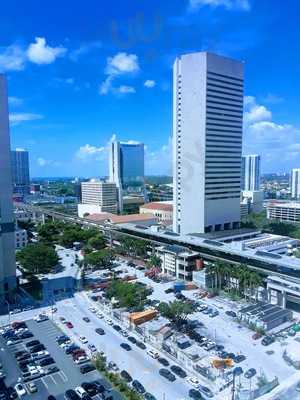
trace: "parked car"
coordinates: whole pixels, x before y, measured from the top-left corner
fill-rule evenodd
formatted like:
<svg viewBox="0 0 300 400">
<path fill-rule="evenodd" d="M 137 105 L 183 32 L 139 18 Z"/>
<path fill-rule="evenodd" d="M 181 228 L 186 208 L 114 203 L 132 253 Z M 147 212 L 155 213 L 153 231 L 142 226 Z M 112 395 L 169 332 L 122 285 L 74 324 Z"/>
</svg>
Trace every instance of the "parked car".
<svg viewBox="0 0 300 400">
<path fill-rule="evenodd" d="M 45 346 L 43 344 L 40 344 L 33 346 L 30 350 L 31 355 L 32 353 L 36 353 L 43 350 L 46 350 Z"/>
<path fill-rule="evenodd" d="M 130 336 L 126 339 L 129 339 L 127 340 L 134 344 L 136 344 L 137 340 L 134 338 L 136 337 Z"/>
<path fill-rule="evenodd" d="M 241 354 L 237 355 L 233 358 L 233 359 L 235 363 L 239 363 L 245 360 L 246 360 L 246 356 Z"/>
<path fill-rule="evenodd" d="M 55 363 L 54 359 L 51 357 L 47 357 L 49 358 L 42 359 L 39 363 L 40 366 L 47 366 Z"/>
<path fill-rule="evenodd" d="M 83 320 L 84 321 L 88 323 L 90 322 L 90 319 L 88 317 L 84 317 L 82 318 Z"/>
<path fill-rule="evenodd" d="M 70 329 L 71 329 L 75 326 L 71 323 L 73 322 L 68 321 L 67 323 L 66 321 L 66 326 Z"/>
<path fill-rule="evenodd" d="M 159 374 L 167 379 L 171 382 L 175 381 L 176 379 L 175 375 L 171 373 L 168 369 L 164 368 L 163 368 L 159 370 Z"/>
<path fill-rule="evenodd" d="M 158 357 L 157 360 L 159 363 L 166 367 L 170 365 L 169 364 L 168 360 L 162 357 Z"/>
<path fill-rule="evenodd" d="M 113 325 L 113 329 L 114 329 L 119 332 L 123 329 L 118 325 L 116 324 L 117 325 Z"/>
<path fill-rule="evenodd" d="M 155 396 L 148 392 L 147 391 L 144 395 L 145 400 L 156 400 Z"/>
<path fill-rule="evenodd" d="M 249 379 L 256 375 L 256 370 L 253 368 L 251 368 L 247 370 L 244 374 L 245 378 Z"/>
<path fill-rule="evenodd" d="M 65 394 L 64 398 L 67 400 L 80 400 L 80 397 L 79 396 L 74 390 L 70 389 L 65 392 Z"/>
<path fill-rule="evenodd" d="M 131 376 L 126 370 L 122 370 L 120 374 L 122 378 L 128 382 L 131 382 L 132 381 L 132 377 Z"/>
<path fill-rule="evenodd" d="M 172 365 L 170 368 L 172 372 L 179 376 L 179 377 L 184 378 L 187 376 L 186 372 L 180 367 L 176 365 Z"/>
<path fill-rule="evenodd" d="M 213 393 L 208 387 L 201 385 L 199 385 L 198 390 L 202 393 L 208 398 L 212 398 L 214 397 Z"/>
<path fill-rule="evenodd" d="M 96 395 L 98 393 L 97 386 L 92 382 L 83 382 L 81 385 L 81 387 L 85 390 L 88 395 L 92 397 Z"/>
<path fill-rule="evenodd" d="M 234 318 L 238 316 L 237 315 L 234 311 L 228 310 L 230 311 L 226 311 L 225 314 L 229 316 Z"/>
<path fill-rule="evenodd" d="M 150 348 L 147 352 L 148 355 L 151 355 L 149 356 L 155 359 L 159 358 L 159 353 L 151 349 Z"/>
<path fill-rule="evenodd" d="M 25 395 L 26 395 L 27 392 L 26 391 L 24 387 L 21 383 L 19 383 L 15 385 L 15 389 L 17 393 L 18 397 L 20 397 L 20 398 Z"/>
<path fill-rule="evenodd" d="M 80 372 L 83 374 L 85 374 L 94 370 L 95 370 L 95 366 L 89 363 L 87 364 L 85 364 L 80 367 Z"/>
<path fill-rule="evenodd" d="M 131 346 L 129 344 L 125 343 L 121 343 L 120 346 L 120 348 L 121 346 L 124 350 L 129 351 L 131 350 Z"/>
<path fill-rule="evenodd" d="M 27 342 L 25 346 L 28 347 L 26 348 L 32 347 L 41 343 L 40 342 L 39 340 L 33 340 L 28 342 Z"/>
<path fill-rule="evenodd" d="M 146 349 L 146 345 L 142 342 L 140 341 L 136 341 L 136 346 L 144 350 Z"/>
<path fill-rule="evenodd" d="M 105 333 L 105 331 L 101 328 L 97 328 L 96 327 L 95 332 L 100 335 L 104 335 Z"/>
<path fill-rule="evenodd" d="M 199 391 L 195 389 L 190 389 L 189 392 L 189 397 L 195 400 L 202 400 L 202 399 L 204 400 L 203 396 L 201 395 L 200 391 Z"/>
<path fill-rule="evenodd" d="M 136 391 L 140 394 L 142 394 L 146 392 L 146 391 L 143 385 L 137 380 L 133 380 L 132 383 L 132 385 Z"/>
<path fill-rule="evenodd" d="M 83 335 L 80 335 L 79 338 L 80 341 L 84 344 L 88 343 L 88 342 L 87 338 Z"/>
<path fill-rule="evenodd" d="M 267 346 L 273 343 L 274 341 L 275 343 L 275 338 L 272 336 L 265 336 L 262 340 L 262 342 L 261 340 L 262 345 Z"/>
<path fill-rule="evenodd" d="M 30 382 L 27 386 L 30 393 L 34 393 L 38 391 L 37 386 L 34 384 L 36 383 Z"/>
</svg>

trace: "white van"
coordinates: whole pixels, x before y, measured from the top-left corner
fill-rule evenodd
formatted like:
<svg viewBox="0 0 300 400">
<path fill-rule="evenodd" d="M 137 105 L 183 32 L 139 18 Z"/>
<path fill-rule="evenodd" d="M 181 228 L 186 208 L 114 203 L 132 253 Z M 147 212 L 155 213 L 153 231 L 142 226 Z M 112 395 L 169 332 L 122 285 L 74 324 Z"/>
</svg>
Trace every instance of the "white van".
<svg viewBox="0 0 300 400">
<path fill-rule="evenodd" d="M 152 358 L 157 359 L 159 357 L 159 353 L 155 351 L 150 349 L 150 350 L 147 351 L 147 354 L 151 356 Z"/>
<path fill-rule="evenodd" d="M 87 392 L 80 386 L 79 386 L 75 388 L 75 391 L 78 396 L 82 399 L 83 398 L 87 395 Z"/>
</svg>

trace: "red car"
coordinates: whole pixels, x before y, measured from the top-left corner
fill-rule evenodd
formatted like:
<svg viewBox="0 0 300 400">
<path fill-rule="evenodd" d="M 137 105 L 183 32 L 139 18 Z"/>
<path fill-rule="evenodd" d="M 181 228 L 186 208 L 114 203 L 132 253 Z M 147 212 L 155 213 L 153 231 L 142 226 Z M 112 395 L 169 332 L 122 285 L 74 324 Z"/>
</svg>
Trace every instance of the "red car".
<svg viewBox="0 0 300 400">
<path fill-rule="evenodd" d="M 66 326 L 70 329 L 74 327 L 73 325 L 69 320 L 66 324 Z"/>
</svg>

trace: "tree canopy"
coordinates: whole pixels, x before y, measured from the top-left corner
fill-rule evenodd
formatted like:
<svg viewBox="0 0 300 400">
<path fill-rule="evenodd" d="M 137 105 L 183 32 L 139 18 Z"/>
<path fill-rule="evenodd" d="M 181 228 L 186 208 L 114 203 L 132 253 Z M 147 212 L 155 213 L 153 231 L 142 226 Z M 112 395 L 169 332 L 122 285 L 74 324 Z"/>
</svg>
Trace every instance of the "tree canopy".
<svg viewBox="0 0 300 400">
<path fill-rule="evenodd" d="M 186 320 L 189 314 L 192 314 L 194 311 L 192 305 L 189 303 L 176 300 L 175 301 L 167 303 L 165 302 L 161 302 L 159 306 L 159 310 L 162 316 L 166 317 L 167 318 L 174 323 L 179 323 Z"/>
<path fill-rule="evenodd" d="M 99 269 L 110 268 L 112 265 L 115 258 L 115 256 L 114 252 L 110 249 L 103 249 L 96 251 L 87 253 L 84 258 L 84 263 L 87 265 L 91 266 L 95 269 Z"/>
<path fill-rule="evenodd" d="M 113 280 L 110 284 L 108 288 L 107 293 L 108 298 L 112 298 L 112 297 L 116 298 L 119 302 L 120 307 L 134 307 L 139 305 L 143 305 L 148 293 L 146 288 L 138 284 L 134 283 L 125 282 L 118 280 Z"/>
<path fill-rule="evenodd" d="M 34 274 L 47 273 L 52 272 L 54 268 L 59 262 L 59 258 L 55 250 L 51 247 L 41 243 L 31 244 L 18 251 L 16 257 L 21 266 L 24 271 L 30 274 Z"/>
</svg>

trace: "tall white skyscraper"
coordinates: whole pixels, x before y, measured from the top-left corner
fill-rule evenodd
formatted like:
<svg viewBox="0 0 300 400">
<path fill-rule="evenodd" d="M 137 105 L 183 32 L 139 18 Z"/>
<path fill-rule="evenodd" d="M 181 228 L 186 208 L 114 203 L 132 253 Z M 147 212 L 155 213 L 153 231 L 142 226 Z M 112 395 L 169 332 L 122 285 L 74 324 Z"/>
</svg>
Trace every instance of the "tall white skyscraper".
<svg viewBox="0 0 300 400">
<path fill-rule="evenodd" d="M 260 156 L 258 155 L 246 155 L 242 157 L 242 182 L 241 189 L 247 191 L 259 191 L 260 189 Z"/>
<path fill-rule="evenodd" d="M 0 74 L 0 304 L 5 298 L 9 298 L 10 291 L 15 287 L 16 283 L 15 243 L 14 228 L 14 222 L 12 196 L 12 185 L 11 162 L 9 126 L 8 111 L 8 106 L 7 85 L 5 76 Z"/>
<path fill-rule="evenodd" d="M 139 194 L 144 195 L 144 144 L 136 142 L 125 142 L 113 141 L 110 146 L 109 171 L 109 180 L 117 185 L 118 195 L 119 211 L 122 212 L 123 206 L 123 194 Z"/>
<path fill-rule="evenodd" d="M 202 52 L 180 56 L 175 61 L 173 69 L 173 175 L 174 207 L 173 228 L 175 232 L 186 234 L 197 232 L 201 233 L 239 227 L 240 221 L 241 158 L 242 144 L 244 64 L 238 61 L 209 53 Z"/>
<path fill-rule="evenodd" d="M 293 168 L 291 172 L 291 197 L 294 199 L 300 199 L 300 168 Z"/>
</svg>

